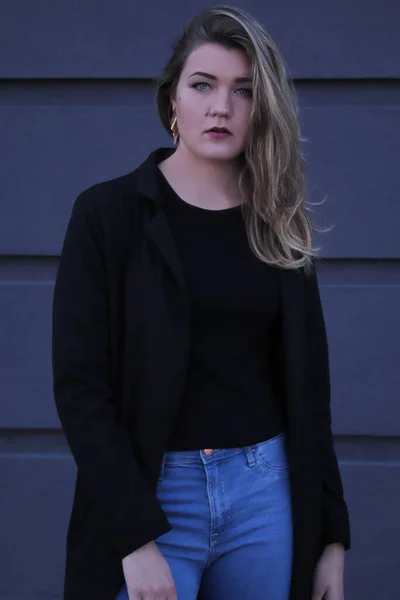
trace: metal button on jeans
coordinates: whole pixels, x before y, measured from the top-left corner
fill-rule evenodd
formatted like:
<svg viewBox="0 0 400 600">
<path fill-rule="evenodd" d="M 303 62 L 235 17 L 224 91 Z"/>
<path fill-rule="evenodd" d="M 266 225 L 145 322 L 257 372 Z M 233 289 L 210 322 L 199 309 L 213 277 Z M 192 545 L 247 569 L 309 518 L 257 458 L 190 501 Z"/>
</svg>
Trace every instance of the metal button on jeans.
<svg viewBox="0 0 400 600">
<path fill-rule="evenodd" d="M 213 453 L 213 449 L 204 449 L 204 452 L 206 456 L 211 456 Z"/>
</svg>

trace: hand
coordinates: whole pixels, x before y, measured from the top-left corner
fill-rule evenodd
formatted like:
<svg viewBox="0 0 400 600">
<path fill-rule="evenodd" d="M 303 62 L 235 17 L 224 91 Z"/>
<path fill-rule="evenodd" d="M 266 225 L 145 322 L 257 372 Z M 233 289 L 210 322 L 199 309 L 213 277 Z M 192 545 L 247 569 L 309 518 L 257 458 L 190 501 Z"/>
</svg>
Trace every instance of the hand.
<svg viewBox="0 0 400 600">
<path fill-rule="evenodd" d="M 136 550 L 130 554 L 123 558 L 122 562 L 125 579 L 128 591 L 129 600 L 177 600 L 177 595 L 175 585 L 169 565 L 154 541 L 153 541 Z"/>
<path fill-rule="evenodd" d="M 344 600 L 343 582 L 344 568 L 344 558 L 345 552 L 343 544 L 335 543 L 326 546 L 317 564 L 314 577 L 314 587 L 312 600 Z"/>
</svg>

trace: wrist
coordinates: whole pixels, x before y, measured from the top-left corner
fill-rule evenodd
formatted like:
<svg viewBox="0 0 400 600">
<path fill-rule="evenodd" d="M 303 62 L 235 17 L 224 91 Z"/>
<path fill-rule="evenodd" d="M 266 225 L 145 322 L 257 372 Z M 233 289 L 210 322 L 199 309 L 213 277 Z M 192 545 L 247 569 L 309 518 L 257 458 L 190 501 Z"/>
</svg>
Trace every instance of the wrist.
<svg viewBox="0 0 400 600">
<path fill-rule="evenodd" d="M 334 542 L 336 543 L 331 543 L 326 545 L 325 548 L 335 552 L 345 552 L 345 547 L 343 543 L 339 542 Z"/>
<path fill-rule="evenodd" d="M 344 566 L 345 556 L 345 546 L 341 543 L 332 543 L 325 546 L 322 555 L 326 560 L 332 561 L 343 566 Z"/>
</svg>

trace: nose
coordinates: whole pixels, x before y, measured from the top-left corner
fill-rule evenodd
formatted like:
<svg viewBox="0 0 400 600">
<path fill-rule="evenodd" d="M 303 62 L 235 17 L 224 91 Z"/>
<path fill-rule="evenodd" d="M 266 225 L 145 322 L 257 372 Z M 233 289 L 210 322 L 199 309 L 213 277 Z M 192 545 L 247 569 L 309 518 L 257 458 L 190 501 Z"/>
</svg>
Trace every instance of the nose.
<svg viewBox="0 0 400 600">
<path fill-rule="evenodd" d="M 213 99 L 213 103 L 210 107 L 209 112 L 210 115 L 216 117 L 221 117 L 230 118 L 232 109 L 231 106 L 231 102 L 230 93 L 221 92 L 216 94 Z"/>
</svg>

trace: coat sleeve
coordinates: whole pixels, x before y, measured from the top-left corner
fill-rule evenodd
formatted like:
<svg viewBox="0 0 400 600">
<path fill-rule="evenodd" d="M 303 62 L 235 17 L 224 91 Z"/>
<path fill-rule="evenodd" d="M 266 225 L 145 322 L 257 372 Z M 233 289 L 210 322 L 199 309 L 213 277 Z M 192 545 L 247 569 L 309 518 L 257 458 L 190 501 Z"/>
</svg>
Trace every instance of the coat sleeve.
<svg viewBox="0 0 400 600">
<path fill-rule="evenodd" d="M 155 495 L 135 459 L 134 450 L 116 410 L 110 382 L 110 347 L 108 333 L 108 311 L 101 224 L 91 188 L 82 194 L 75 202 L 65 236 L 54 291 L 52 341 L 53 383 L 54 397 L 59 417 L 78 470 L 83 489 L 90 505 L 90 510 L 94 510 L 116 552 L 121 558 L 171 529 L 167 519 Z"/>
<path fill-rule="evenodd" d="M 350 529 L 348 509 L 344 500 L 342 482 L 332 436 L 331 419 L 330 380 L 329 355 L 325 322 L 322 308 L 316 271 L 314 264 L 311 274 L 306 274 L 306 295 L 307 327 L 311 376 L 313 384 L 313 396 L 318 417 L 318 424 L 321 443 L 322 472 L 323 484 L 323 513 L 322 536 L 323 546 L 337 542 L 343 543 L 346 550 L 350 548 Z"/>
</svg>

